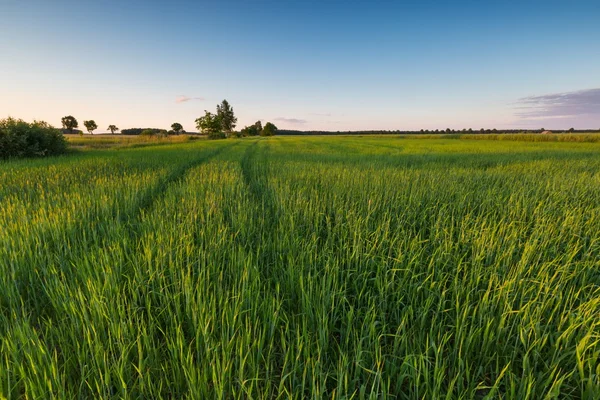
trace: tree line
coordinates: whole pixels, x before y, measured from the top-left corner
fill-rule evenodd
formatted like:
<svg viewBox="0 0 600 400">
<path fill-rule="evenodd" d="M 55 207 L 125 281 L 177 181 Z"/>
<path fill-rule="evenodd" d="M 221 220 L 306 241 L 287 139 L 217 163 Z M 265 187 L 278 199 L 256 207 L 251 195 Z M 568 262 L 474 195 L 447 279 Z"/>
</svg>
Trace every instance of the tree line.
<svg viewBox="0 0 600 400">
<path fill-rule="evenodd" d="M 206 110 L 204 115 L 195 119 L 196 127 L 201 134 L 205 134 L 210 139 L 222 139 L 228 137 L 263 136 L 272 136 L 276 134 L 278 130 L 276 126 L 268 121 L 263 128 L 261 121 L 258 121 L 254 124 L 246 127 L 239 131 L 235 131 L 237 120 L 233 108 L 226 99 L 216 106 L 216 112 L 212 113 Z M 186 133 L 181 124 L 176 122 L 171 125 L 171 130 L 152 128 L 131 128 L 121 130 L 121 134 L 128 135 L 160 136 L 175 135 Z M 65 132 L 83 134 L 83 131 L 77 130 L 79 126 L 77 119 L 70 115 L 62 118 L 61 122 Z M 94 120 L 85 120 L 83 124 L 88 132 L 92 135 L 94 130 L 98 129 L 98 126 Z M 114 125 L 109 125 L 107 129 L 113 134 L 121 129 Z"/>
<path fill-rule="evenodd" d="M 538 129 L 486 129 L 482 128 L 478 130 L 473 130 L 472 128 L 458 129 L 441 129 L 429 130 L 425 129 L 417 130 L 373 130 L 351 131 L 328 131 L 314 130 L 310 131 L 294 130 L 285 130 L 287 129 L 278 130 L 278 135 L 389 135 L 391 134 L 396 135 L 400 134 L 405 135 L 454 135 L 477 134 L 538 134 L 543 132 L 552 133 L 591 133 L 600 132 L 600 129 L 577 129 L 573 128 L 558 130 L 553 130 L 549 131 L 544 128 Z"/>
</svg>

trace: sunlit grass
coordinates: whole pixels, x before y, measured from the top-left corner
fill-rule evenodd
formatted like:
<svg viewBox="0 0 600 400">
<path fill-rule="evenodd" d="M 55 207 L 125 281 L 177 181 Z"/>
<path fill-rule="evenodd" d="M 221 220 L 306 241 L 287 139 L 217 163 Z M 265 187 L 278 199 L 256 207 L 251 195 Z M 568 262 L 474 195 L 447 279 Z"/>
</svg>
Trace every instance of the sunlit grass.
<svg viewBox="0 0 600 400">
<path fill-rule="evenodd" d="M 600 146 L 594 143 L 521 143 L 504 141 L 412 140 L 393 138 L 262 138 L 247 140 L 205 141 L 160 147 L 94 151 L 48 160 L 27 160 L 0 164 L 0 395 L 10 398 L 485 398 L 596 398 L 600 397 Z"/>
<path fill-rule="evenodd" d="M 170 144 L 186 142 L 205 138 L 201 136 L 197 135 L 180 134 L 182 135 L 155 136 L 133 135 L 132 136 L 122 135 L 92 135 L 86 134 L 82 135 L 76 134 L 67 134 L 65 136 L 71 148 L 76 149 L 97 149 L 124 148 L 148 146 Z"/>
</svg>

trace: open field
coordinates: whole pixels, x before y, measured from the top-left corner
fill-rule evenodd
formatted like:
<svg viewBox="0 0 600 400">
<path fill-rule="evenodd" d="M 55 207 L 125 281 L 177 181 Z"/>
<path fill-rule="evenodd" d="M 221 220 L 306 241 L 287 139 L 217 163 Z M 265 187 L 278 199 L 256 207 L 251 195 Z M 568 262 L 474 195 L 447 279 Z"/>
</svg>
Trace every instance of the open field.
<svg viewBox="0 0 600 400">
<path fill-rule="evenodd" d="M 600 143 L 518 142 L 512 141 L 334 137 L 275 138 L 213 141 L 203 140 L 146 147 L 82 151 L 68 156 L 0 163 L 0 398 L 353 398 L 600 399 Z"/>
</svg>

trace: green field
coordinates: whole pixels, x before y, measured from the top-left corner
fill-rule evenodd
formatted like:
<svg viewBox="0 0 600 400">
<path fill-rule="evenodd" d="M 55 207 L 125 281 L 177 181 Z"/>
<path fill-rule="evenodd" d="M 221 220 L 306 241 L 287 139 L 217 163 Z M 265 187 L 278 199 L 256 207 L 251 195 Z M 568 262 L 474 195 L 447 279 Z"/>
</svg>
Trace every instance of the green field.
<svg viewBox="0 0 600 400">
<path fill-rule="evenodd" d="M 0 162 L 0 398 L 183 398 L 206 399 L 253 398 L 419 399 L 423 398 L 600 399 L 600 143 L 530 142 L 475 140 L 336 137 L 279 138 L 199 141 L 143 147 L 81 150 L 64 157 Z"/>
</svg>

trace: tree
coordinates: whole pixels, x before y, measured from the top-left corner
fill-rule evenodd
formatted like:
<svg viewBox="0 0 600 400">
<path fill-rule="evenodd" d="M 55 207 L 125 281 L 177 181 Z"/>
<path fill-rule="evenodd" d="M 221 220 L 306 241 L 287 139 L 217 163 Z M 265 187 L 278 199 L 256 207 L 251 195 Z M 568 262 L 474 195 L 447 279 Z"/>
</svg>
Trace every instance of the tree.
<svg viewBox="0 0 600 400">
<path fill-rule="evenodd" d="M 258 120 L 254 125 L 256 131 L 255 135 L 260 135 L 263 129 L 262 124 L 260 120 Z"/>
<path fill-rule="evenodd" d="M 262 130 L 261 135 L 262 136 L 274 136 L 276 133 L 278 129 L 275 125 L 270 122 L 267 122 Z"/>
<path fill-rule="evenodd" d="M 94 130 L 98 128 L 97 125 L 94 120 L 86 120 L 88 121 L 84 121 L 84 125 L 89 133 L 92 134 Z"/>
<path fill-rule="evenodd" d="M 70 115 L 62 118 L 62 122 L 63 128 L 68 130 L 70 132 L 68 133 L 73 133 L 73 129 L 74 129 L 78 127 L 78 123 L 76 119 L 72 116 Z"/>
<path fill-rule="evenodd" d="M 208 112 L 206 109 L 204 117 L 200 117 L 195 120 L 197 129 L 202 133 L 208 135 L 208 138 L 213 139 L 224 138 L 225 136 L 222 131 L 222 123 L 218 115 Z"/>
<path fill-rule="evenodd" d="M 244 136 L 257 136 L 262 134 L 263 127 L 261 122 L 260 120 L 255 123 L 255 124 L 248 126 L 247 126 L 241 130 L 241 135 Z"/>
<path fill-rule="evenodd" d="M 237 122 L 237 118 L 235 117 L 233 109 L 230 105 L 227 100 L 223 100 L 221 104 L 217 106 L 217 116 L 220 120 L 221 126 L 222 131 L 228 133 L 232 132 L 235 127 Z"/>
<path fill-rule="evenodd" d="M 575 129 L 572 127 L 567 131 L 570 133 L 574 133 Z"/>
<path fill-rule="evenodd" d="M 183 126 L 179 123 L 176 122 L 171 125 L 171 127 L 172 129 L 175 134 L 178 134 L 183 131 Z"/>
<path fill-rule="evenodd" d="M 245 137 L 246 136 L 253 136 L 253 134 L 254 126 L 245 126 L 240 132 L 241 136 Z"/>
<path fill-rule="evenodd" d="M 114 135 L 115 132 L 119 130 L 119 128 L 114 125 L 109 125 L 107 129 Z"/>
</svg>

